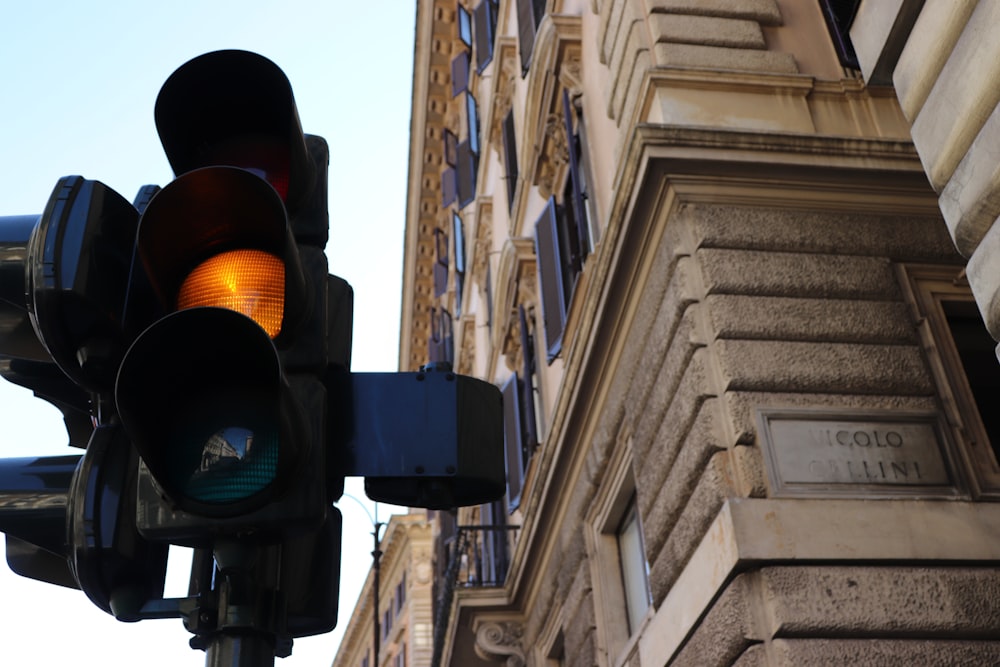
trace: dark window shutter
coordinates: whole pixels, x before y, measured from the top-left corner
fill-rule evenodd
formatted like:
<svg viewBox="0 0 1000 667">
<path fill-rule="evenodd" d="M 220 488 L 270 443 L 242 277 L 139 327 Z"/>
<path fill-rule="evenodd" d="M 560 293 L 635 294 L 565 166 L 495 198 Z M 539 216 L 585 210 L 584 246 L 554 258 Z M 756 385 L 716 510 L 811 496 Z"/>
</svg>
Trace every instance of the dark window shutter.
<svg viewBox="0 0 1000 667">
<path fill-rule="evenodd" d="M 439 297 L 447 291 L 448 275 L 449 270 L 448 247 L 448 235 L 442 230 L 437 228 L 434 230 L 435 242 L 436 260 L 433 271 L 435 297 Z"/>
<path fill-rule="evenodd" d="M 457 148 L 458 140 L 456 135 L 448 129 L 445 129 L 443 134 L 444 154 L 444 159 L 445 163 L 453 167 L 456 166 L 457 160 Z"/>
<path fill-rule="evenodd" d="M 542 319 L 545 332 L 546 348 L 549 363 L 556 358 L 561 350 L 562 335 L 566 316 L 566 303 L 563 282 L 562 260 L 558 232 L 558 212 L 554 197 L 550 197 L 549 201 L 536 223 L 535 230 L 536 255 L 541 293 Z"/>
<path fill-rule="evenodd" d="M 465 266 L 465 246 L 463 222 L 461 218 L 458 214 L 453 213 L 454 264 L 455 268 L 456 316 L 461 316 L 462 311 L 461 307 L 463 298 L 464 288 Z"/>
<path fill-rule="evenodd" d="M 508 380 L 502 389 L 506 458 L 508 510 L 512 512 L 519 507 L 523 472 L 522 459 L 521 417 L 520 410 L 520 380 L 515 372 Z"/>
<path fill-rule="evenodd" d="M 572 263 L 581 270 L 588 245 L 587 241 L 588 233 L 585 203 L 586 191 L 580 162 L 581 156 L 580 143 L 578 134 L 573 132 L 573 125 L 574 111 L 569 96 L 568 89 L 563 89 L 563 98 L 564 122 L 568 146 L 571 193 L 570 201 L 564 203 L 572 208 L 572 214 L 576 230 L 576 242 L 572 250 Z"/>
<path fill-rule="evenodd" d="M 457 150 L 458 163 L 456 168 L 457 172 L 457 184 L 458 202 L 460 209 L 472 202 L 475 197 L 476 183 L 476 174 L 478 163 L 477 157 L 467 139 L 459 144 Z"/>
<path fill-rule="evenodd" d="M 481 73 L 493 58 L 494 29 L 495 21 L 492 3 L 488 0 L 481 0 L 473 11 L 473 16 L 475 32 L 475 44 L 477 72 Z"/>
<path fill-rule="evenodd" d="M 451 70 L 452 98 L 467 90 L 469 78 L 469 54 L 467 50 L 462 50 L 451 60 Z"/>
<path fill-rule="evenodd" d="M 457 190 L 456 169 L 450 166 L 443 169 L 441 177 L 442 203 L 442 207 L 448 207 L 457 200 Z"/>
<path fill-rule="evenodd" d="M 522 399 L 523 431 L 524 435 L 522 443 L 523 447 L 522 458 L 526 467 L 538 443 L 537 422 L 535 410 L 534 391 L 533 383 L 536 370 L 534 347 L 534 338 L 529 334 L 526 313 L 523 305 L 519 305 L 520 340 L 522 349 L 523 394 Z"/>
<path fill-rule="evenodd" d="M 517 159 L 517 153 L 513 109 L 511 109 L 505 117 L 502 126 L 502 137 L 508 206 L 509 211 L 512 208 L 516 191 L 517 181 L 519 173 Z"/>
<path fill-rule="evenodd" d="M 486 311 L 487 327 L 490 332 L 492 332 L 493 317 L 493 298 L 492 275 L 492 268 L 487 257 L 485 285 L 486 297 Z"/>
<path fill-rule="evenodd" d="M 451 314 L 446 310 L 433 308 L 430 313 L 431 323 L 431 334 L 428 341 L 428 359 L 429 363 L 440 362 L 454 363 L 454 344 Z"/>
<path fill-rule="evenodd" d="M 460 273 L 465 273 L 465 249 L 464 228 L 462 218 L 457 213 L 453 213 L 453 230 L 455 262 L 456 271 Z"/>
<path fill-rule="evenodd" d="M 535 12 L 533 0 L 517 0 L 517 11 L 518 31 L 519 49 L 522 71 L 522 76 L 527 73 L 530 65 L 536 29 Z"/>
<path fill-rule="evenodd" d="M 477 106 L 475 98 L 470 92 L 466 92 L 466 106 L 468 126 L 468 139 L 472 151 L 477 154 L 479 153 L 479 123 Z"/>
</svg>

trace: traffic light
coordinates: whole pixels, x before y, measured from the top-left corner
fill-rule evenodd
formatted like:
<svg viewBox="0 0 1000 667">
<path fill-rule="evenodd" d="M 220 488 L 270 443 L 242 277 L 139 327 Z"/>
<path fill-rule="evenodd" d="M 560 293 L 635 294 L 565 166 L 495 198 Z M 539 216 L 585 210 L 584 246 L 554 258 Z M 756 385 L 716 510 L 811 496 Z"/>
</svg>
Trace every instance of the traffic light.
<svg viewBox="0 0 1000 667">
<path fill-rule="evenodd" d="M 326 390 L 330 329 L 350 328 L 351 320 L 330 322 L 327 264 L 323 249 L 327 237 L 326 190 L 327 152 L 325 141 L 303 135 L 289 84 L 281 70 L 264 57 L 241 51 L 221 51 L 196 58 L 177 70 L 160 89 L 155 116 L 163 147 L 177 177 L 151 198 L 140 219 L 125 322 L 139 332 L 120 365 L 116 393 L 117 411 L 140 457 L 138 529 L 149 538 L 207 548 L 220 538 L 251 535 L 261 543 L 278 542 L 292 534 L 319 528 L 331 495 L 339 495 L 336 480 L 327 485 L 325 448 Z"/>
<path fill-rule="evenodd" d="M 327 459 L 327 380 L 349 372 L 353 306 L 351 286 L 328 273 L 324 248 L 328 235 L 327 192 L 328 149 L 323 138 L 303 135 L 288 79 L 272 61 L 245 51 L 221 51 L 198 57 L 179 68 L 163 85 L 155 106 L 156 127 L 176 178 L 150 197 L 139 220 L 125 312 L 125 329 L 135 336 L 119 367 L 114 400 L 122 424 L 139 456 L 135 523 L 139 533 L 152 542 L 188 545 L 213 556 L 194 612 L 185 615 L 188 628 L 198 636 L 194 644 L 207 649 L 222 635 L 251 633 L 276 640 L 275 654 L 287 651 L 291 638 L 330 631 L 336 623 L 342 518 L 331 502 L 342 494 L 343 473 Z M 233 609 L 257 609 L 250 617 Z"/>
<path fill-rule="evenodd" d="M 99 182 L 72 176 L 59 179 L 42 215 L 0 219 L 0 372 L 6 379 L 29 388 L 64 412 L 70 444 L 86 448 L 84 455 L 0 460 L 0 528 L 7 536 L 7 561 L 15 572 L 39 580 L 82 589 L 96 605 L 123 620 L 135 620 L 135 612 L 149 601 L 162 597 L 168 545 L 151 544 L 135 531 L 136 456 L 117 423 L 112 400 L 115 372 L 126 347 L 122 316 L 138 211 L 122 197 Z"/>
</svg>

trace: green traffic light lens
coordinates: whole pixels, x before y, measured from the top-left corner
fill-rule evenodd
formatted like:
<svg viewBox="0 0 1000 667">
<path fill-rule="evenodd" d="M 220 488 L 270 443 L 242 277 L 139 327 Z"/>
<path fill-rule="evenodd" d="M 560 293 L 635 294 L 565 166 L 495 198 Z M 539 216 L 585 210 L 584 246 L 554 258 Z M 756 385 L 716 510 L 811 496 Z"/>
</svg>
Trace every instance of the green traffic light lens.
<svg viewBox="0 0 1000 667">
<path fill-rule="evenodd" d="M 201 446 L 201 454 L 199 464 L 179 486 L 186 496 L 198 501 L 208 503 L 230 503 L 246 499 L 262 491 L 273 482 L 277 474 L 278 456 L 278 439 L 276 433 L 258 432 L 247 428 L 235 426 L 221 429 L 210 436 Z"/>
</svg>

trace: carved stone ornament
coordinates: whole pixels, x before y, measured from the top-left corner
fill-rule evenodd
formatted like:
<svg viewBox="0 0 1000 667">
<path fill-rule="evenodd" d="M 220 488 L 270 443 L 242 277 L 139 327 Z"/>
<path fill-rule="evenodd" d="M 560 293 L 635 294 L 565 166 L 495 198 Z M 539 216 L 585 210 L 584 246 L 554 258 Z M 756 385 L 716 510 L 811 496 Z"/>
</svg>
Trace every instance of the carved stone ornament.
<svg viewBox="0 0 1000 667">
<path fill-rule="evenodd" d="M 557 180 L 568 160 L 568 141 L 566 136 L 564 120 L 561 114 L 553 113 L 546 118 L 544 131 L 543 148 L 539 158 L 535 182 L 542 197 L 547 198 L 553 194 Z"/>
<path fill-rule="evenodd" d="M 474 367 L 476 347 L 475 324 L 475 318 L 467 315 L 462 317 L 462 335 L 461 348 L 457 372 L 462 375 L 472 375 Z"/>
<path fill-rule="evenodd" d="M 523 624 L 511 622 L 486 622 L 481 625 L 476 632 L 475 652 L 482 659 L 488 661 L 502 661 L 508 667 L 524 667 L 527 663 L 521 643 L 523 635 Z"/>
<path fill-rule="evenodd" d="M 479 285 L 481 290 L 486 290 L 486 278 L 488 258 L 493 246 L 492 224 L 492 204 L 484 200 L 477 208 L 477 222 L 475 236 L 473 271 L 472 280 Z"/>
</svg>

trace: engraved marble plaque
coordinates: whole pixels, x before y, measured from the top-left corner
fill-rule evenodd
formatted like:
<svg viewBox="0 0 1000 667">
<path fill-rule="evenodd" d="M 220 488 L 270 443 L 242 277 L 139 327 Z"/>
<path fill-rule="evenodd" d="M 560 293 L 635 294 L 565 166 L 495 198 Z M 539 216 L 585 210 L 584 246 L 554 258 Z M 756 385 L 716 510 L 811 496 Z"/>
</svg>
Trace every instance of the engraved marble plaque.
<svg viewBox="0 0 1000 667">
<path fill-rule="evenodd" d="M 940 414 L 935 412 L 774 410 L 762 409 L 757 412 L 762 446 L 774 495 L 850 495 L 854 496 L 891 495 L 898 496 L 959 495 L 962 491 Z"/>
</svg>

